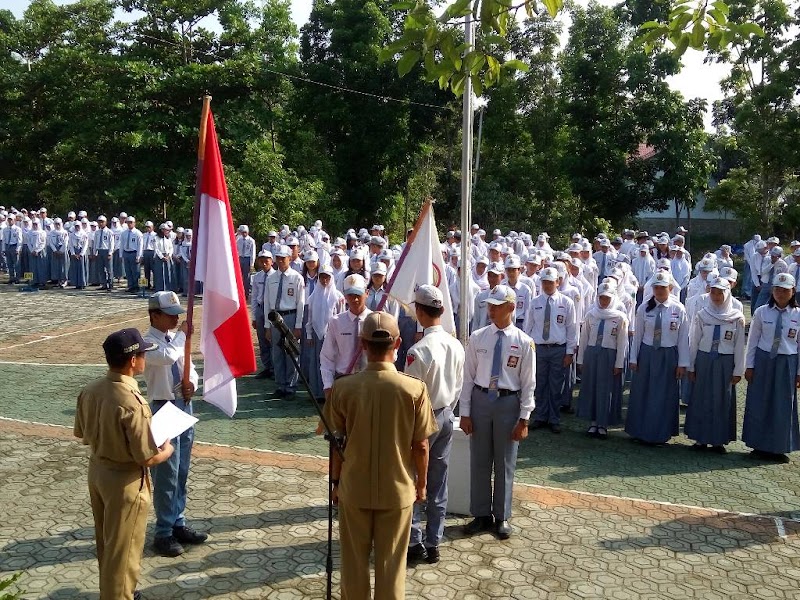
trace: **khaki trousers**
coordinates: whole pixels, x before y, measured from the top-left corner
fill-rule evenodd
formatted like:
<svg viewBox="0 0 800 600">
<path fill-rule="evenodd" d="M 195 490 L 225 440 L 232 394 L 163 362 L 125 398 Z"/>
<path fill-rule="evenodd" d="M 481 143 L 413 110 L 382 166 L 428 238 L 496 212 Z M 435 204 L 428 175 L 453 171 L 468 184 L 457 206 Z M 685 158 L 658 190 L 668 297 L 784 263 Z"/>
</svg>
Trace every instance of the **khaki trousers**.
<svg viewBox="0 0 800 600">
<path fill-rule="evenodd" d="M 90 460 L 88 480 L 91 505 L 95 523 L 95 535 L 100 575 L 100 600 L 131 600 L 139 577 L 149 507 L 151 500 L 149 483 L 145 470 L 115 470 Z"/>
<path fill-rule="evenodd" d="M 371 598 L 370 585 L 369 557 L 374 545 L 375 557 L 375 600 L 402 600 L 405 596 L 406 556 L 410 531 L 413 505 L 401 509 L 379 510 L 364 509 L 350 506 L 342 502 L 339 507 L 341 558 L 341 600 L 367 600 Z"/>
</svg>

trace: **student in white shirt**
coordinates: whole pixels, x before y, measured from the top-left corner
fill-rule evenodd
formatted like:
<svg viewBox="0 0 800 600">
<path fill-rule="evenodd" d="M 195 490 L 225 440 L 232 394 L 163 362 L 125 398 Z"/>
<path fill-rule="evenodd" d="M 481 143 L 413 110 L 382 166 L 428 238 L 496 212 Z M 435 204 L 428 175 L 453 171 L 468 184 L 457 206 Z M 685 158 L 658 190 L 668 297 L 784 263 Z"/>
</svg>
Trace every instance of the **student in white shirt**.
<svg viewBox="0 0 800 600">
<path fill-rule="evenodd" d="M 309 358 L 309 368 L 308 381 L 314 397 L 320 400 L 324 400 L 324 391 L 321 372 L 321 354 L 325 338 L 332 318 L 346 310 L 345 296 L 337 290 L 333 282 L 333 272 L 330 264 L 323 264 L 319 269 L 316 286 L 307 299 L 306 313 L 308 317 L 305 327 L 304 336 Z"/>
<path fill-rule="evenodd" d="M 800 312 L 795 297 L 796 282 L 793 276 L 787 273 L 780 273 L 772 281 L 772 298 L 756 310 L 751 321 L 747 346 L 745 378 L 748 382 L 742 438 L 745 444 L 754 449 L 754 455 L 759 458 L 781 462 L 788 462 L 787 453 L 800 450 L 800 429 L 798 425 L 797 388 L 800 384 L 798 373 L 798 360 L 800 345 Z"/>
</svg>

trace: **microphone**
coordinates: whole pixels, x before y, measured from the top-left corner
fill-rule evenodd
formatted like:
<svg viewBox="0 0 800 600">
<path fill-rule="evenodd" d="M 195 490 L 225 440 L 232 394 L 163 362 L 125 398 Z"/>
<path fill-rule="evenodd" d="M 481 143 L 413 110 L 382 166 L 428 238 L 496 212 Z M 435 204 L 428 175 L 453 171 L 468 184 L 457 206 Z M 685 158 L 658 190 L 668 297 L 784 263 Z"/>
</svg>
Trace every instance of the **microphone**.
<svg viewBox="0 0 800 600">
<path fill-rule="evenodd" d="M 273 310 L 268 312 L 268 319 L 272 324 L 275 327 L 279 330 L 281 334 L 286 340 L 290 351 L 299 356 L 300 350 L 300 346 L 298 341 L 294 336 L 291 330 L 289 329 L 281 315 L 277 311 Z"/>
</svg>

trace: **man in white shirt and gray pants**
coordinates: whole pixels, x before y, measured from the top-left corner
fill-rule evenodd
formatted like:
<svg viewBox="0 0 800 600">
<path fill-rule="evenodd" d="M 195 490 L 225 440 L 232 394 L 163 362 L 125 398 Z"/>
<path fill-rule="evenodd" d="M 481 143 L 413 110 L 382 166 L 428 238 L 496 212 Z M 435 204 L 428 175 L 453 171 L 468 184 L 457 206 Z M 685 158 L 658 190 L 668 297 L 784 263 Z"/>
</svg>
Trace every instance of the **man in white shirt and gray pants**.
<svg viewBox="0 0 800 600">
<path fill-rule="evenodd" d="M 427 521 L 424 537 L 419 504 L 414 506 L 408 556 L 409 561 L 426 560 L 430 565 L 439 561 L 439 545 L 443 536 L 447 503 L 447 480 L 450 450 L 452 446 L 453 410 L 460 396 L 463 383 L 463 371 L 465 352 L 458 340 L 441 326 L 441 316 L 444 310 L 442 292 L 431 284 L 420 285 L 415 294 L 416 319 L 424 329 L 423 338 L 409 349 L 406 359 L 405 373 L 421 379 L 426 384 L 439 430 L 429 437 L 429 459 L 427 475 L 427 498 L 426 513 Z"/>
<path fill-rule="evenodd" d="M 163 291 L 155 294 L 149 298 L 148 309 L 151 326 L 144 337 L 145 341 L 156 344 L 158 348 L 149 352 L 144 374 L 147 386 L 147 394 L 153 415 L 169 402 L 185 413 L 192 415 L 191 399 L 200 380 L 194 366 L 190 364 L 190 382 L 183 383 L 184 351 L 188 326 L 185 320 L 178 328 L 179 315 L 185 313 L 175 292 Z M 187 493 L 187 483 L 194 432 L 193 427 L 171 440 L 174 452 L 168 460 L 151 468 L 153 487 L 152 499 L 156 517 L 154 548 L 161 556 L 174 557 L 184 553 L 183 544 L 199 544 L 205 542 L 207 534 L 195 531 L 186 525 L 185 512 Z"/>
</svg>

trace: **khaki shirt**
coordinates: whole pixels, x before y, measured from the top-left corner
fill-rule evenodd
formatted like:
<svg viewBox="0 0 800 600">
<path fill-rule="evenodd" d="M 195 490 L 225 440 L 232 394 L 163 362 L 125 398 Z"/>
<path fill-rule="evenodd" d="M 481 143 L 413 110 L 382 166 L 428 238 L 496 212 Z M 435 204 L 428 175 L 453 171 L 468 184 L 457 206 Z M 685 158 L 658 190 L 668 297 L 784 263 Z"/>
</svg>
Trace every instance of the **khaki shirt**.
<svg viewBox="0 0 800 600">
<path fill-rule="evenodd" d="M 332 429 L 346 435 L 345 457 L 340 478 L 339 498 L 354 507 L 378 510 L 404 508 L 412 505 L 415 500 L 415 469 L 411 443 L 425 441 L 437 428 L 426 386 L 422 381 L 397 371 L 393 364 L 370 362 L 365 371 L 338 379 L 333 384 L 331 398 L 325 407 L 325 415 Z"/>
<path fill-rule="evenodd" d="M 74 435 L 82 439 L 84 444 L 91 446 L 91 459 L 107 467 L 122 470 L 141 470 L 141 465 L 158 453 L 150 432 L 151 411 L 147 402 L 141 394 L 136 379 L 110 371 L 106 375 L 83 388 L 78 397 L 74 428 Z"/>
</svg>

